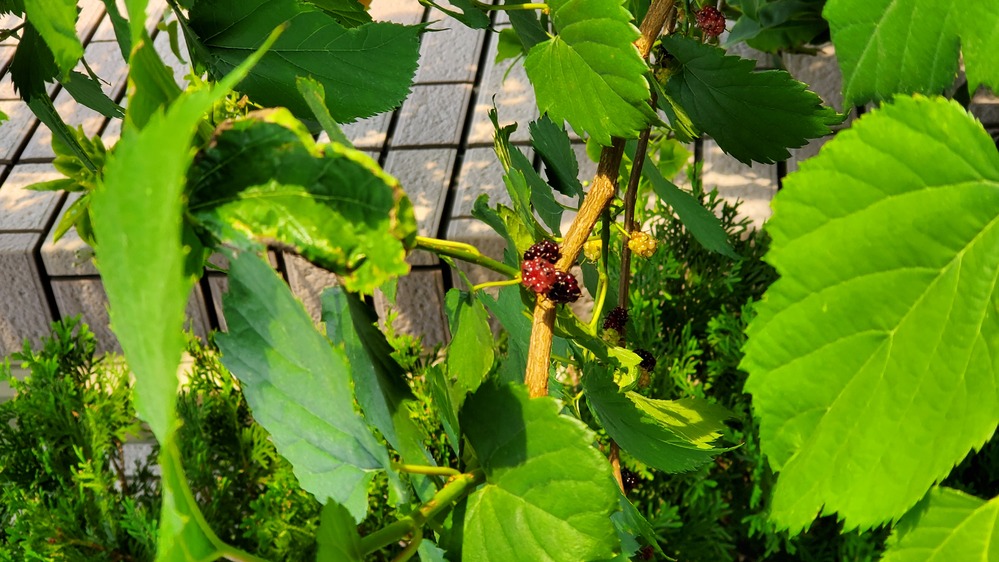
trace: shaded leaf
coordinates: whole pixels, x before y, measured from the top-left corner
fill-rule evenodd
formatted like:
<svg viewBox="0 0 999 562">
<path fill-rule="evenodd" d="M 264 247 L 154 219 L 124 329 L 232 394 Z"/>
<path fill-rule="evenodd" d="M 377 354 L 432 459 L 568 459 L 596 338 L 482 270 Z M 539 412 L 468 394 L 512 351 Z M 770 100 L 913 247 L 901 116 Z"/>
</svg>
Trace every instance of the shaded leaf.
<svg viewBox="0 0 999 562">
<path fill-rule="evenodd" d="M 288 29 L 246 80 L 240 83 L 240 90 L 262 105 L 288 107 L 297 117 L 308 118 L 312 113 L 296 88 L 296 77 L 309 76 L 325 87 L 327 107 L 334 120 L 343 124 L 397 107 L 407 95 L 417 67 L 421 26 L 405 26 L 393 23 L 369 22 L 350 29 L 344 27 L 329 13 L 293 0 L 220 0 L 208 2 L 196 2 L 190 13 L 190 26 L 210 54 L 212 75 L 223 74 L 244 59 L 246 52 L 256 48 L 277 22 L 287 22 Z"/>
<path fill-rule="evenodd" d="M 363 554 L 361 550 L 360 539 L 354 519 L 348 510 L 343 506 L 333 501 L 329 501 L 323 508 L 320 519 L 320 524 L 316 536 L 318 548 L 316 562 L 363 562 Z"/>
<path fill-rule="evenodd" d="M 122 15 L 115 0 L 102 0 L 108 17 L 112 25 L 123 59 L 128 61 L 131 50 L 132 43 L 129 23 L 126 18 Z"/>
<path fill-rule="evenodd" d="M 798 532 L 820 512 L 840 514 L 847 528 L 866 528 L 899 518 L 972 449 L 980 447 L 995 431 L 999 414 L 997 379 L 999 372 L 999 264 L 995 250 L 999 241 L 999 156 L 991 137 L 958 104 L 941 99 L 904 98 L 866 115 L 788 177 L 773 203 L 775 213 L 768 226 L 773 242 L 767 259 L 781 275 L 756 308 L 758 314 L 749 327 L 742 368 L 750 373 L 746 384 L 759 420 L 761 447 L 779 476 L 773 495 L 772 514 L 779 525 Z"/>
<path fill-rule="evenodd" d="M 356 520 L 361 520 L 367 511 L 367 485 L 373 471 L 390 466 L 387 453 L 354 410 L 349 368 L 342 353 L 333 347 L 316 329 L 301 303 L 294 298 L 288 287 L 261 257 L 251 253 L 242 253 L 230 262 L 229 291 L 222 300 L 229 332 L 217 336 L 223 364 L 241 381 L 244 394 L 256 420 L 269 432 L 278 452 L 290 462 L 302 488 L 319 498 L 329 498 L 347 507 Z"/>
<path fill-rule="evenodd" d="M 566 121 L 580 134 L 584 132 L 602 145 L 610 145 L 612 137 L 635 138 L 642 129 L 658 120 L 648 103 L 651 94 L 645 77 L 648 67 L 632 43 L 641 35 L 631 21 L 631 14 L 622 5 L 622 0 L 589 1 L 577 0 L 553 0 L 548 3 L 558 35 L 532 47 L 525 61 L 525 70 L 535 89 L 539 109 L 557 122 Z"/>
<path fill-rule="evenodd" d="M 658 168 L 647 156 L 642 169 L 642 175 L 651 185 L 653 190 L 660 199 L 671 207 L 680 220 L 698 242 L 707 249 L 734 259 L 738 257 L 734 251 L 728 239 L 728 235 L 717 216 L 702 205 L 699 200 L 690 193 L 681 189 L 663 177 Z"/>
<path fill-rule="evenodd" d="M 469 0 L 446 0 L 453 8 L 442 6 L 439 2 L 435 2 L 431 0 L 421 0 L 421 3 L 432 6 L 454 18 L 470 28 L 479 29 L 486 29 L 490 24 L 489 16 L 484 12 L 475 7 L 473 3 Z"/>
<path fill-rule="evenodd" d="M 672 401 L 650 399 L 633 392 L 621 392 L 608 371 L 594 366 L 583 375 L 583 386 L 588 403 L 602 426 L 621 448 L 642 462 L 663 471 L 673 473 L 692 470 L 709 462 L 713 457 L 727 449 L 714 446 L 725 426 L 723 421 L 732 415 L 723 407 L 693 398 Z"/>
<path fill-rule="evenodd" d="M 999 545 L 994 538 L 999 536 L 999 497 L 987 502 L 959 491 L 941 487 L 936 487 L 901 520 L 887 541 L 883 562 L 946 562 L 962 560 L 994 560 L 999 552 Z"/>
<path fill-rule="evenodd" d="M 489 382 L 467 400 L 461 414 L 461 423 L 486 475 L 486 484 L 469 496 L 464 521 L 464 536 L 461 559 L 468 561 L 505 561 L 542 560 L 575 562 L 609 557 L 619 545 L 610 517 L 618 508 L 618 492 L 607 461 L 592 445 L 596 437 L 579 420 L 559 415 L 560 403 L 547 397 L 530 399 L 524 386 L 520 384 L 499 387 Z"/>
<path fill-rule="evenodd" d="M 26 17 L 44 40 L 51 52 L 62 76 L 66 77 L 83 55 L 83 46 L 76 34 L 77 5 L 76 0 L 23 0 Z"/>
<path fill-rule="evenodd" d="M 727 46 L 743 41 L 753 48 L 768 52 L 775 52 L 782 49 L 793 49 L 811 41 L 824 34 L 828 29 L 828 25 L 820 14 L 827 0 L 772 0 L 764 2 L 751 1 L 729 2 L 729 6 L 734 4 L 744 12 L 731 30 L 725 42 Z"/>
<path fill-rule="evenodd" d="M 754 71 L 755 61 L 726 55 L 722 49 L 677 36 L 662 38 L 663 45 L 678 61 L 681 66 L 670 77 L 664 92 L 684 109 L 696 128 L 709 134 L 725 152 L 747 164 L 752 160 L 763 163 L 771 163 L 787 159 L 790 155 L 788 149 L 804 146 L 809 140 L 831 133 L 829 126 L 843 121 L 832 108 L 823 107 L 820 98 L 783 70 Z"/>
<path fill-rule="evenodd" d="M 325 90 L 321 83 L 307 77 L 297 77 L 296 84 L 299 92 L 317 120 L 328 135 L 329 140 L 352 148 L 353 145 L 330 114 L 325 104 Z"/>
<path fill-rule="evenodd" d="M 73 71 L 67 80 L 62 81 L 62 85 L 73 97 L 79 103 L 109 118 L 123 118 L 124 110 L 104 93 L 98 81 L 82 73 Z"/>
<path fill-rule="evenodd" d="M 579 167 L 568 136 L 562 126 L 555 124 L 547 115 L 529 124 L 532 145 L 541 156 L 545 164 L 553 174 L 548 178 L 560 193 L 573 197 L 581 196 L 584 192 L 579 179 Z"/>
<path fill-rule="evenodd" d="M 872 100 L 885 100 L 897 93 L 939 93 L 952 84 L 958 69 L 959 46 L 962 50 L 970 91 L 974 91 L 980 83 L 999 92 L 999 60 L 994 56 L 999 48 L 999 11 L 993 1 L 963 2 L 952 0 L 909 0 L 905 2 L 890 0 L 829 0 L 822 15 L 828 20 L 837 56 L 842 72 L 845 104 L 857 105 Z"/>
<path fill-rule="evenodd" d="M 493 336 L 488 321 L 488 315 L 481 301 L 471 294 L 451 288 L 446 295 L 445 302 L 452 339 L 447 351 L 447 370 L 452 383 L 456 409 L 460 409 L 466 394 L 473 392 L 481 385 L 492 368 L 494 359 Z"/>
<path fill-rule="evenodd" d="M 348 290 L 369 293 L 387 281 L 410 271 L 405 259 L 406 248 L 413 244 L 416 230 L 412 207 L 397 180 L 383 172 L 373 160 L 362 152 L 335 143 L 318 148 L 305 128 L 283 109 L 257 111 L 221 130 L 211 145 L 202 152 L 192 173 L 193 181 L 190 207 L 196 218 L 220 240 L 242 247 L 257 247 L 257 243 L 279 241 L 316 264 L 342 276 L 341 281 Z M 256 241 L 248 246 L 246 240 Z"/>
<path fill-rule="evenodd" d="M 319 8 L 330 15 L 339 23 L 348 28 L 352 28 L 373 21 L 367 9 L 357 0 L 305 0 L 306 2 Z"/>
</svg>

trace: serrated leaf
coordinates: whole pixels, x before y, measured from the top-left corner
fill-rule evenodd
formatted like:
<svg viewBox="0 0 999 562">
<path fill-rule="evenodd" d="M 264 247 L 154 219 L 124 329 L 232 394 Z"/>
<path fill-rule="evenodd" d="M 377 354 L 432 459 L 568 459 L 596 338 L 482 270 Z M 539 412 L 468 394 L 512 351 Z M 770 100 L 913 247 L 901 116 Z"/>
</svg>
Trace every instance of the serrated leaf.
<svg viewBox="0 0 999 562">
<path fill-rule="evenodd" d="M 102 0 L 109 20 L 111 22 L 120 51 L 124 60 L 128 60 L 132 45 L 131 40 L 131 34 L 129 22 L 121 13 L 115 0 Z"/>
<path fill-rule="evenodd" d="M 887 541 L 883 562 L 938 562 L 995 560 L 999 554 L 999 543 L 993 538 L 999 536 L 999 497 L 987 502 L 959 491 L 947 488 L 933 488 L 927 496 L 909 513 L 902 519 Z"/>
<path fill-rule="evenodd" d="M 785 70 L 754 71 L 755 61 L 726 55 L 723 50 L 688 38 L 669 36 L 662 39 L 663 46 L 676 58 L 681 66 L 670 77 L 664 92 L 682 107 L 697 128 L 709 134 L 725 152 L 747 164 L 752 160 L 763 163 L 771 163 L 787 159 L 790 155 L 788 149 L 804 146 L 808 140 L 830 134 L 829 126 L 843 121 L 835 111 L 822 105 L 821 99 L 804 84 L 793 79 Z"/>
<path fill-rule="evenodd" d="M 326 12 L 294 0 L 220 0 L 196 3 L 190 13 L 190 26 L 213 58 L 212 75 L 224 73 L 244 59 L 247 49 L 254 49 L 277 22 L 288 22 L 288 29 L 239 88 L 261 105 L 287 107 L 298 117 L 309 118 L 312 114 L 296 88 L 296 77 L 309 75 L 325 87 L 327 108 L 338 123 L 347 123 L 389 110 L 399 105 L 409 92 L 419 56 L 419 36 L 423 26 L 407 26 L 384 22 L 370 22 L 351 29 L 345 28 Z"/>
<path fill-rule="evenodd" d="M 67 80 L 62 81 L 62 85 L 73 97 L 77 102 L 110 118 L 123 118 L 124 110 L 103 92 L 98 81 L 80 72 L 72 71 Z"/>
<path fill-rule="evenodd" d="M 469 0 L 448 0 L 448 4 L 454 8 L 443 7 L 440 3 L 429 0 L 421 0 L 421 3 L 432 6 L 445 13 L 469 27 L 475 29 L 485 29 L 489 27 L 490 23 L 489 17 L 486 13 L 479 9 Z"/>
<path fill-rule="evenodd" d="M 588 403 L 602 426 L 621 448 L 645 464 L 669 473 L 689 471 L 703 465 L 727 449 L 714 446 L 725 426 L 723 421 L 732 415 L 723 407 L 693 398 L 673 401 L 649 399 L 634 392 L 621 392 L 608 371 L 592 366 L 583 376 L 583 386 Z"/>
<path fill-rule="evenodd" d="M 331 116 L 325 102 L 325 90 L 321 83 L 308 77 L 300 77 L 296 79 L 298 91 L 327 135 L 330 141 L 338 143 L 348 147 L 354 147 L 339 125 Z"/>
<path fill-rule="evenodd" d="M 995 56 L 999 43 L 999 10 L 993 1 L 962 2 L 954 0 L 830 0 L 822 13 L 828 22 L 842 72 L 845 104 L 858 105 L 873 100 L 885 100 L 898 93 L 939 93 L 952 84 L 958 70 L 959 47 L 962 48 L 970 92 L 982 83 L 999 92 L 999 61 Z"/>
<path fill-rule="evenodd" d="M 622 6 L 623 0 L 554 0 L 548 3 L 553 23 L 558 35 L 532 47 L 525 61 L 525 70 L 535 89 L 539 109 L 557 122 L 566 121 L 580 134 L 584 132 L 602 145 L 610 145 L 612 137 L 632 138 L 658 118 L 647 103 L 650 98 L 649 85 L 645 78 L 648 67 L 633 44 L 640 34 L 631 21 L 631 14 Z"/>
<path fill-rule="evenodd" d="M 707 249 L 734 259 L 738 258 L 729 241 L 728 235 L 717 216 L 706 208 L 692 194 L 682 190 L 671 182 L 663 177 L 659 170 L 647 156 L 642 169 L 642 175 L 651 185 L 655 193 L 661 200 L 669 205 L 683 224 L 698 242 Z"/>
<path fill-rule="evenodd" d="M 524 386 L 520 384 L 499 387 L 489 382 L 467 400 L 461 414 L 461 423 L 486 475 L 486 483 L 469 497 L 464 520 L 464 534 L 461 559 L 466 561 L 515 562 L 534 560 L 575 562 L 608 558 L 619 544 L 610 516 L 618 509 L 618 491 L 611 475 L 609 462 L 592 445 L 595 435 L 576 419 L 559 415 L 560 403 L 547 397 L 530 399 Z"/>
<path fill-rule="evenodd" d="M 223 364 L 241 381 L 244 394 L 256 420 L 269 432 L 278 452 L 290 462 L 302 488 L 323 500 L 329 498 L 347 507 L 357 521 L 363 519 L 367 508 L 367 484 L 374 471 L 390 466 L 387 453 L 354 410 L 349 368 L 342 353 L 331 345 L 316 329 L 301 303 L 294 298 L 288 287 L 263 259 L 252 253 L 242 253 L 230 262 L 229 291 L 223 298 L 223 308 L 229 332 L 217 336 Z"/>
<path fill-rule="evenodd" d="M 999 414 L 996 379 L 999 372 L 999 259 L 999 154 L 990 136 L 958 104 L 941 99 L 899 97 L 840 134 L 787 179 L 773 203 L 775 213 L 768 226 L 773 242 L 767 257 L 781 275 L 757 307 L 758 316 L 750 323 L 742 368 L 750 373 L 746 386 L 759 419 L 761 447 L 778 476 L 771 512 L 779 525 L 797 532 L 820 512 L 840 514 L 847 528 L 868 528 L 900 517 L 973 448 L 979 448 L 995 431 Z"/>
<path fill-rule="evenodd" d="M 452 381 L 456 409 L 460 409 L 467 393 L 474 392 L 482 383 L 492 368 L 494 359 L 493 336 L 488 321 L 488 315 L 482 302 L 472 294 L 452 288 L 445 296 L 445 306 L 449 320 L 449 327 L 452 339 L 447 352 L 447 371 Z"/>
<path fill-rule="evenodd" d="M 316 536 L 317 548 L 316 562 L 362 562 L 364 558 L 360 543 L 361 539 L 358 533 L 354 519 L 349 511 L 343 506 L 330 500 L 323 508 L 320 519 L 320 524 Z"/>
<path fill-rule="evenodd" d="M 742 41 L 756 49 L 768 52 L 776 52 L 781 49 L 793 49 L 811 41 L 822 34 L 829 28 L 820 15 L 826 0 L 771 0 L 760 3 L 758 7 L 756 2 L 730 2 L 743 10 L 743 14 L 734 25 L 725 41 L 727 47 Z"/>
<path fill-rule="evenodd" d="M 361 152 L 335 143 L 317 148 L 305 128 L 282 109 L 256 112 L 222 130 L 201 154 L 192 172 L 193 182 L 190 208 L 195 217 L 219 239 L 240 246 L 245 239 L 261 242 L 279 241 L 319 266 L 339 274 L 344 287 L 352 291 L 369 293 L 390 279 L 409 272 L 404 253 L 413 242 L 416 230 L 412 207 L 397 180 L 383 172 L 374 161 Z"/>
<path fill-rule="evenodd" d="M 24 8 L 26 17 L 37 30 L 51 51 L 62 75 L 66 77 L 83 55 L 83 46 L 76 34 L 77 5 L 76 0 L 24 0 Z"/>
<path fill-rule="evenodd" d="M 554 183 L 554 188 L 564 195 L 575 197 L 583 195 L 583 189 L 579 179 L 579 167 L 568 136 L 561 125 L 556 125 L 547 115 L 529 124 L 532 145 L 541 157 L 554 176 L 548 179 Z"/>
</svg>

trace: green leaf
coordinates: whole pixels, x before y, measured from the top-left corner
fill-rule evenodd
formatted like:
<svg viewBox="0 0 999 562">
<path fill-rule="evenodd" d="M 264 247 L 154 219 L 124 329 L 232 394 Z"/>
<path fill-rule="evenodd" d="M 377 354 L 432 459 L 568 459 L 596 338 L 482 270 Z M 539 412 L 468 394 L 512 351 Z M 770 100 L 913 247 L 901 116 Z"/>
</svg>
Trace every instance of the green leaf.
<svg viewBox="0 0 999 562">
<path fill-rule="evenodd" d="M 583 189 L 579 179 L 579 167 L 568 136 L 561 125 L 556 125 L 547 115 L 529 124 L 532 145 L 551 171 L 553 176 L 549 179 L 560 193 L 573 197 L 582 196 Z"/>
<path fill-rule="evenodd" d="M 557 122 L 566 121 L 580 134 L 584 132 L 602 145 L 610 145 L 612 137 L 635 138 L 641 130 L 658 120 L 648 103 L 650 96 L 649 85 L 645 78 L 648 67 L 632 43 L 641 35 L 631 22 L 631 15 L 622 5 L 623 0 L 553 0 L 548 3 L 558 35 L 532 47 L 524 64 L 527 74 L 535 89 L 539 109 Z"/>
<path fill-rule="evenodd" d="M 442 6 L 438 3 L 430 0 L 421 0 L 422 5 L 423 4 L 432 6 L 454 18 L 470 28 L 479 29 L 485 29 L 489 27 L 490 23 L 489 16 L 484 12 L 476 8 L 471 0 L 448 0 L 448 3 L 455 8 L 447 8 Z"/>
<path fill-rule="evenodd" d="M 362 152 L 334 143 L 318 148 L 302 125 L 283 109 L 254 112 L 221 131 L 200 156 L 194 171 L 190 209 L 198 220 L 219 239 L 243 248 L 258 247 L 256 243 L 248 244 L 246 240 L 283 243 L 317 265 L 339 274 L 347 290 L 369 293 L 387 281 L 410 271 L 404 255 L 415 239 L 416 226 L 411 204 L 396 179 L 383 172 L 373 160 Z"/>
<path fill-rule="evenodd" d="M 885 100 L 897 93 L 939 93 L 952 84 L 958 69 L 959 46 L 963 48 L 964 60 L 970 92 L 982 83 L 999 92 L 999 61 L 995 56 L 999 43 L 999 13 L 994 2 L 964 2 L 953 0 L 910 0 L 903 2 L 891 0 L 829 0 L 823 13 L 828 22 L 842 72 L 845 103 L 855 106 L 873 100 Z"/>
<path fill-rule="evenodd" d="M 729 241 L 728 235 L 717 216 L 702 205 L 699 200 L 690 193 L 681 189 L 663 177 L 658 168 L 647 156 L 642 169 L 642 175 L 651 185 L 653 190 L 659 198 L 670 206 L 684 225 L 698 242 L 707 249 L 734 259 L 738 258 Z"/>
<path fill-rule="evenodd" d="M 494 359 L 493 336 L 488 321 L 488 314 L 480 300 L 470 293 L 452 289 L 446 294 L 445 302 L 452 339 L 447 351 L 447 370 L 454 386 L 453 390 L 456 409 L 460 409 L 466 394 L 475 391 L 482 383 L 492 368 Z"/>
<path fill-rule="evenodd" d="M 248 50 L 255 49 L 276 24 L 286 21 L 288 29 L 246 80 L 240 83 L 240 90 L 262 105 L 287 107 L 299 118 L 309 118 L 313 114 L 296 88 L 296 77 L 307 76 L 317 80 L 325 87 L 327 108 L 337 123 L 346 123 L 389 110 L 399 105 L 409 92 L 419 56 L 419 35 L 424 26 L 405 26 L 392 23 L 370 22 L 348 30 L 326 12 L 294 0 L 220 0 L 196 3 L 190 13 L 190 26 L 212 57 L 211 73 L 216 76 L 225 72 L 243 60 Z"/>
<path fill-rule="evenodd" d="M 901 520 L 887 541 L 883 562 L 948 562 L 952 561 L 995 560 L 999 550 L 999 543 L 994 539 L 999 533 L 999 497 L 987 502 L 959 491 L 941 487 L 934 487 L 927 496 Z"/>
<path fill-rule="evenodd" d="M 378 429 L 387 442 L 402 455 L 406 462 L 416 464 L 434 463 L 423 445 L 423 434 L 412 418 L 413 408 L 417 401 L 407 382 L 407 373 L 392 356 L 393 349 L 377 326 L 378 318 L 371 306 L 366 305 L 357 293 L 346 293 L 339 287 L 331 287 L 322 293 L 322 318 L 327 328 L 327 335 L 334 344 L 343 346 L 350 366 L 356 398 L 369 424 Z"/>
<path fill-rule="evenodd" d="M 369 13 L 363 5 L 357 0 L 305 0 L 306 2 L 319 8 L 333 17 L 338 22 L 346 27 L 351 28 L 373 21 Z"/>
<path fill-rule="evenodd" d="M 612 478 L 609 462 L 591 445 L 597 437 L 578 420 L 559 415 L 560 403 L 547 397 L 530 399 L 522 384 L 499 386 L 489 382 L 467 400 L 461 414 L 462 427 L 486 475 L 486 483 L 468 498 L 461 560 L 491 562 L 535 560 L 576 562 L 610 557 L 619 544 L 610 516 L 618 509 L 618 490 Z"/>
<path fill-rule="evenodd" d="M 516 32 L 513 28 L 502 28 L 497 35 L 497 53 L 493 63 L 498 65 L 500 63 L 507 60 L 512 60 L 526 54 L 522 44 Z"/>
<path fill-rule="evenodd" d="M 159 520 L 156 562 L 193 562 L 216 559 L 219 555 L 221 543 L 205 520 L 191 491 L 181 461 L 181 455 L 173 435 L 161 448 L 158 460 L 160 470 L 163 501 Z"/>
<path fill-rule="evenodd" d="M 348 147 L 353 147 L 353 145 L 330 114 L 325 104 L 325 90 L 321 83 L 307 77 L 297 77 L 296 82 L 298 91 L 332 142 L 336 142 Z"/>
<path fill-rule="evenodd" d="M 329 501 L 323 508 L 316 537 L 318 548 L 316 562 L 362 562 L 364 558 L 361 550 L 360 539 L 354 519 L 346 508 L 333 501 Z"/>
<path fill-rule="evenodd" d="M 521 304 L 520 287 L 503 287 L 499 289 L 498 299 L 493 299 L 488 293 L 482 292 L 479 297 L 488 309 L 497 319 L 508 334 L 506 356 L 502 358 L 496 377 L 503 382 L 512 382 L 523 381 L 526 371 L 527 359 L 531 329 L 531 318 L 523 313 L 525 307 Z"/>
<path fill-rule="evenodd" d="M 129 22 L 123 17 L 115 0 L 102 0 L 108 17 L 112 24 L 116 39 L 119 45 L 120 51 L 124 60 L 128 60 L 130 55 L 132 43 Z"/>
<path fill-rule="evenodd" d="M 316 329 L 301 303 L 294 298 L 288 287 L 263 259 L 253 253 L 242 253 L 230 262 L 229 279 L 230 289 L 222 301 L 229 332 L 217 336 L 223 364 L 241 381 L 243 391 L 256 419 L 270 434 L 279 453 L 291 463 L 302 488 L 319 498 L 329 498 L 347 507 L 357 521 L 366 514 L 368 482 L 373 471 L 390 466 L 387 453 L 354 410 L 349 368 L 342 352 L 334 348 Z"/>
<path fill-rule="evenodd" d="M 24 23 L 19 41 L 10 65 L 9 70 L 15 89 L 22 99 L 30 105 L 37 98 L 48 98 L 45 85 L 59 74 L 59 70 L 51 50 L 30 21 Z"/>
<path fill-rule="evenodd" d="M 743 14 L 734 25 L 725 42 L 727 47 L 742 41 L 756 49 L 768 52 L 775 52 L 781 49 L 793 49 L 811 41 L 827 31 L 828 25 L 820 16 L 826 0 L 770 0 L 757 7 L 755 2 L 729 2 L 730 5 L 735 4 L 743 10 Z"/>
<path fill-rule="evenodd" d="M 742 368 L 750 373 L 747 383 L 760 424 L 761 447 L 779 476 L 773 496 L 772 514 L 780 526 L 796 531 L 806 527 L 819 512 L 840 514 L 847 529 L 872 527 L 900 517 L 973 448 L 980 448 L 995 431 L 999 414 L 997 379 L 999 372 L 999 267 L 999 154 L 989 134 L 956 103 L 938 99 L 900 97 L 842 132 L 787 180 L 773 203 L 774 215 L 768 225 L 773 242 L 767 258 L 782 276 L 767 292 L 750 326 Z"/>
<path fill-rule="evenodd" d="M 829 126 L 843 121 L 833 109 L 822 106 L 821 98 L 808 90 L 806 85 L 793 79 L 787 72 L 780 70 L 755 71 L 755 61 L 726 55 L 722 49 L 677 36 L 662 38 L 663 46 L 676 58 L 681 66 L 670 77 L 664 92 L 683 108 L 697 128 L 709 134 L 725 152 L 747 164 L 752 160 L 763 163 L 771 163 L 787 159 L 790 155 L 787 149 L 804 146 L 808 140 L 830 134 Z"/>
<path fill-rule="evenodd" d="M 62 85 L 73 97 L 79 103 L 100 113 L 108 118 L 123 118 L 124 110 L 103 92 L 98 81 L 82 73 L 73 71 L 67 80 L 62 81 Z"/>
<path fill-rule="evenodd" d="M 77 17 L 77 9 L 76 0 L 24 0 L 24 6 L 26 17 L 37 30 L 51 51 L 62 76 L 66 77 L 83 55 L 83 46 L 76 34 L 75 24 Z"/>
<path fill-rule="evenodd" d="M 522 44 L 525 55 L 534 46 L 549 39 L 549 35 L 547 29 L 547 22 L 543 26 L 536 10 L 522 10 L 507 11 L 506 15 L 510 21 L 512 28 Z M 535 0 L 504 0 L 504 4 L 510 5 L 531 3 Z"/>
<path fill-rule="evenodd" d="M 725 427 L 723 421 L 731 417 L 731 413 L 721 406 L 693 398 L 671 401 L 650 399 L 633 392 L 621 392 L 608 371 L 594 365 L 583 375 L 583 386 L 588 403 L 602 426 L 621 448 L 642 462 L 665 472 L 674 473 L 692 470 L 709 462 L 716 455 L 728 449 L 713 446 Z"/>
<path fill-rule="evenodd" d="M 518 269 L 522 254 L 534 243 L 536 229 L 527 228 L 519 214 L 509 208 L 499 204 L 496 209 L 488 208 L 488 195 L 482 194 L 476 199 L 472 209 L 472 216 L 482 221 L 492 228 L 508 242 L 504 251 L 504 263 Z"/>
</svg>

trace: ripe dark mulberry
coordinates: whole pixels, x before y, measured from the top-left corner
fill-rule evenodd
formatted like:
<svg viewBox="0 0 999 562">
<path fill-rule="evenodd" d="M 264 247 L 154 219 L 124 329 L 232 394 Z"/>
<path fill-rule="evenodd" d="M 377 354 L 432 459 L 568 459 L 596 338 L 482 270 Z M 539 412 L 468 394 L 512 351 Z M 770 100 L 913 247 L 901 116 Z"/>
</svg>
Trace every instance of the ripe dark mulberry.
<svg viewBox="0 0 999 562">
<path fill-rule="evenodd" d="M 581 293 L 576 279 L 572 274 L 560 271 L 555 271 L 555 279 L 550 289 L 547 294 L 548 298 L 557 303 L 568 303 L 575 302 L 580 297 Z"/>
<path fill-rule="evenodd" d="M 655 550 L 652 546 L 646 545 L 639 551 L 639 555 L 641 560 L 652 560 L 655 554 Z"/>
<path fill-rule="evenodd" d="M 640 484 L 640 479 L 636 473 L 626 469 L 622 469 L 621 472 L 622 482 L 625 493 L 628 493 Z"/>
<path fill-rule="evenodd" d="M 635 349 L 634 351 L 642 360 L 639 366 L 642 369 L 648 371 L 653 371 L 657 363 L 656 358 L 649 352 L 643 349 Z"/>
<path fill-rule="evenodd" d="M 620 333 L 623 332 L 628 320 L 628 313 L 626 309 L 621 307 L 615 307 L 607 315 L 603 324 L 603 329 L 608 331 L 612 329 Z"/>
<path fill-rule="evenodd" d="M 541 294 L 549 293 L 557 279 L 556 275 L 556 271 L 551 263 L 542 258 L 536 258 L 523 261 L 521 265 L 521 271 L 522 283 L 529 289 L 536 293 Z"/>
<path fill-rule="evenodd" d="M 556 243 L 550 240 L 542 240 L 529 248 L 524 254 L 523 259 L 526 261 L 541 258 L 553 264 L 557 262 L 561 256 L 560 248 Z"/>
<path fill-rule="evenodd" d="M 725 18 L 723 14 L 713 6 L 706 6 L 695 13 L 697 25 L 706 36 L 711 37 L 716 37 L 725 31 Z"/>
</svg>

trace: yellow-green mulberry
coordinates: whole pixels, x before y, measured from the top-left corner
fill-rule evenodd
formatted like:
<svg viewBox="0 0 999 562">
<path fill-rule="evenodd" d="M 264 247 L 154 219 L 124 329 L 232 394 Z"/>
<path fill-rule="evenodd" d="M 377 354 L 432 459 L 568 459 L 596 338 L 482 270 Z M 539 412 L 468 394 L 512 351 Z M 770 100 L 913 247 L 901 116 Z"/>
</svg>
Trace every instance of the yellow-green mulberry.
<svg viewBox="0 0 999 562">
<path fill-rule="evenodd" d="M 645 258 L 651 257 L 655 252 L 657 248 L 657 241 L 650 234 L 639 231 L 635 231 L 631 233 L 628 243 L 629 249 L 634 253 Z"/>
</svg>

